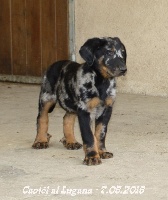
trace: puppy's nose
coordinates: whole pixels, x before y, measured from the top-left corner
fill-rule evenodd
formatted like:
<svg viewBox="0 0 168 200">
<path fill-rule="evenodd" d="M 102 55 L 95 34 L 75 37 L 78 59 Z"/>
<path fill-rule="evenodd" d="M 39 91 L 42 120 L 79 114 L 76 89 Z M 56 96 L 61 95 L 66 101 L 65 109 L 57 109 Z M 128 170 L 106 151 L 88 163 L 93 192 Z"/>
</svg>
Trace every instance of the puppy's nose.
<svg viewBox="0 0 168 200">
<path fill-rule="evenodd" d="M 126 73 L 127 71 L 126 67 L 125 69 L 120 69 L 122 73 Z"/>
<path fill-rule="evenodd" d="M 124 73 L 122 74 L 126 73 L 127 69 L 125 66 L 123 67 L 121 67 L 119 68 L 121 73 Z"/>
</svg>

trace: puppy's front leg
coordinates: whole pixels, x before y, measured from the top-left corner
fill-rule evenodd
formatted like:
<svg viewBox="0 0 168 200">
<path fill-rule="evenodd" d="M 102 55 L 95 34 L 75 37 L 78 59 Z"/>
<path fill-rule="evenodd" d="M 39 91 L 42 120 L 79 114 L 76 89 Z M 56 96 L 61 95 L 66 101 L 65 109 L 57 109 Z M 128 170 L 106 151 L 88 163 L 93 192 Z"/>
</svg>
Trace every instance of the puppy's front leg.
<svg viewBox="0 0 168 200">
<path fill-rule="evenodd" d="M 100 156 L 98 150 L 97 142 L 96 138 L 92 132 L 91 129 L 91 124 L 90 113 L 84 110 L 78 110 L 78 116 L 79 124 L 81 132 L 83 142 L 83 146 L 85 154 L 85 158 L 83 162 L 84 164 L 89 165 L 96 165 L 101 164 L 101 161 Z"/>
<path fill-rule="evenodd" d="M 112 156 L 114 155 L 110 152 L 107 152 L 105 145 L 105 140 L 106 136 L 107 128 L 112 112 L 112 106 L 107 106 L 101 116 L 100 115 L 98 119 L 96 119 L 95 126 L 96 124 L 95 129 L 95 135 L 97 139 L 98 147 L 99 154 L 102 159 L 106 159 L 114 157 Z"/>
</svg>

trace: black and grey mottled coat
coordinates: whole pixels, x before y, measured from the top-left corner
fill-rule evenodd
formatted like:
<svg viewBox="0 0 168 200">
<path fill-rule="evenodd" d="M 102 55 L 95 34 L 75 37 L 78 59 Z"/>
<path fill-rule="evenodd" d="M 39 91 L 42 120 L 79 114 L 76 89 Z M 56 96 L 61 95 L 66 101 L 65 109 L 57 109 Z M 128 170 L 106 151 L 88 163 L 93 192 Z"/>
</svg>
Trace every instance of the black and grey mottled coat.
<svg viewBox="0 0 168 200">
<path fill-rule="evenodd" d="M 76 115 L 78 117 L 83 143 L 85 154 L 84 163 L 88 165 L 100 164 L 101 162 L 100 158 L 107 158 L 112 157 L 112 153 L 107 152 L 105 146 L 105 138 L 107 130 L 107 126 L 111 116 L 113 103 L 114 103 L 116 94 L 116 82 L 115 77 L 123 75 L 126 73 L 126 50 L 124 46 L 118 38 L 93 38 L 88 40 L 80 49 L 80 54 L 87 63 L 81 64 L 67 60 L 57 62 L 50 66 L 44 75 L 39 100 L 39 113 L 37 119 L 37 135 L 33 147 L 36 148 L 47 148 L 50 136 L 47 132 L 48 128 L 48 112 L 51 112 L 54 108 L 58 100 L 60 105 L 66 112 L 64 119 L 64 137 L 62 141 L 65 147 L 69 149 L 79 149 L 81 146 L 75 139 L 73 131 L 74 120 Z M 91 122 L 95 120 L 95 130 L 91 130 Z"/>
</svg>

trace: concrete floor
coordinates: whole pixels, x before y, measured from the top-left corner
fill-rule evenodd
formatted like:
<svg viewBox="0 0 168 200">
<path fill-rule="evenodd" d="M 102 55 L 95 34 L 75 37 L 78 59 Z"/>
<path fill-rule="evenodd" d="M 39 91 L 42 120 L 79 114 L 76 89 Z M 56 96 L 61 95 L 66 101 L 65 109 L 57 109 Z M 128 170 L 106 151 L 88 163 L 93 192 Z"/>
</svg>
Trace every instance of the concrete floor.
<svg viewBox="0 0 168 200">
<path fill-rule="evenodd" d="M 37 106 L 39 91 L 39 86 L 14 84 L 0 83 L 0 113 L 0 134 L 1 138 L 0 153 L 0 200 L 15 200 L 30 199 L 37 200 L 68 199 L 104 199 L 155 200 L 168 200 L 168 103 L 168 99 L 164 98 L 125 94 L 118 94 L 109 126 L 106 145 L 108 150 L 114 152 L 114 157 L 111 159 L 103 160 L 101 165 L 97 166 L 86 166 L 82 164 L 84 153 L 82 149 L 73 151 L 65 149 L 59 141 L 63 137 L 62 128 L 62 118 L 65 112 L 58 107 L 50 116 L 50 126 L 49 131 L 52 135 L 49 149 L 41 150 L 35 150 L 31 148 L 33 142 L 36 134 L 36 124 Z M 78 141 L 81 142 L 78 124 L 76 121 L 75 131 Z M 80 194 L 81 191 L 86 194 Z M 119 191 L 120 194 L 115 194 Z"/>
</svg>

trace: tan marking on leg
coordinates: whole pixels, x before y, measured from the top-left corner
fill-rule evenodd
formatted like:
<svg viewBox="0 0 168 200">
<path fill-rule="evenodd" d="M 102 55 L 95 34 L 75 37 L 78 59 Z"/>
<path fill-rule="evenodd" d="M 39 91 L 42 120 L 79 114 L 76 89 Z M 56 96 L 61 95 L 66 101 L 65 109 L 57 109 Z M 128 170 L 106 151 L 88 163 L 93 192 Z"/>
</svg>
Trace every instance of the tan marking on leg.
<svg viewBox="0 0 168 200">
<path fill-rule="evenodd" d="M 114 102 L 115 101 L 111 98 L 113 97 L 107 97 L 105 100 L 105 105 L 108 106 L 112 106 Z"/>
<path fill-rule="evenodd" d="M 67 143 L 75 143 L 76 141 L 74 134 L 74 126 L 76 115 L 77 114 L 71 113 L 66 113 L 63 119 L 63 130 L 66 140 Z"/>
<path fill-rule="evenodd" d="M 98 151 L 101 158 L 101 156 L 105 151 L 106 153 L 106 149 L 101 147 L 103 146 L 102 145 L 100 139 L 101 133 L 103 128 L 103 124 L 101 123 L 100 123 L 96 126 L 95 131 L 95 135 L 97 139 Z"/>
<path fill-rule="evenodd" d="M 103 126 L 102 123 L 100 123 L 96 126 L 95 131 L 95 135 L 98 141 L 100 140 L 100 136 L 101 132 Z"/>
<path fill-rule="evenodd" d="M 93 98 L 87 102 L 87 106 L 89 110 L 91 110 L 99 105 L 101 101 L 100 100 L 98 97 L 95 97 Z"/>
<path fill-rule="evenodd" d="M 62 142 L 64 146 L 68 149 L 72 150 L 79 149 L 83 146 L 82 145 L 76 141 L 74 134 L 74 125 L 76 116 L 77 115 L 73 113 L 69 113 L 67 112 L 64 117 L 63 120 L 63 126 L 64 138 L 63 138 L 59 141 Z"/>
<path fill-rule="evenodd" d="M 45 104 L 42 111 L 41 110 L 40 118 L 38 120 L 37 135 L 35 140 L 35 144 L 37 142 L 48 142 L 48 138 L 47 134 L 48 130 L 48 123 L 49 121 L 48 116 L 48 112 L 51 107 L 55 102 L 51 101 L 46 103 Z"/>
<path fill-rule="evenodd" d="M 103 126 L 102 123 L 100 123 L 96 126 L 95 131 L 95 136 L 97 140 L 98 151 L 100 155 L 101 153 L 103 150 L 102 151 L 101 146 L 100 137 Z"/>
<path fill-rule="evenodd" d="M 98 150 L 100 158 L 105 159 L 112 158 L 113 156 L 113 154 L 109 152 L 107 152 L 106 148 L 102 147 L 102 145 L 100 139 L 101 134 L 103 127 L 102 123 L 101 123 L 97 125 L 95 131 L 95 135 L 97 139 L 97 142 Z"/>
<path fill-rule="evenodd" d="M 86 157 L 88 153 L 92 151 L 93 151 L 97 152 L 97 155 L 98 153 L 98 151 L 97 140 L 95 136 L 94 137 L 94 143 L 92 147 L 87 148 L 86 144 L 83 145 L 83 149 L 85 153 L 85 155 Z M 100 157 L 98 155 L 96 157 Z"/>
<path fill-rule="evenodd" d="M 83 162 L 83 164 L 90 165 L 97 165 L 101 164 L 101 161 L 99 153 L 97 144 L 97 140 L 95 136 L 93 134 L 94 138 L 94 143 L 92 147 L 87 148 L 86 144 L 83 145 L 83 147 L 85 154 L 85 158 Z M 92 154 L 94 155 L 91 155 Z"/>
</svg>

